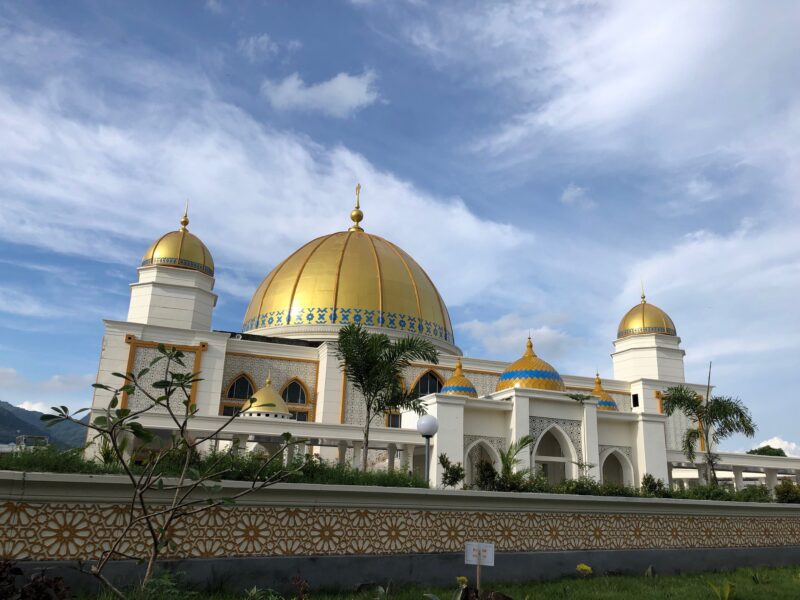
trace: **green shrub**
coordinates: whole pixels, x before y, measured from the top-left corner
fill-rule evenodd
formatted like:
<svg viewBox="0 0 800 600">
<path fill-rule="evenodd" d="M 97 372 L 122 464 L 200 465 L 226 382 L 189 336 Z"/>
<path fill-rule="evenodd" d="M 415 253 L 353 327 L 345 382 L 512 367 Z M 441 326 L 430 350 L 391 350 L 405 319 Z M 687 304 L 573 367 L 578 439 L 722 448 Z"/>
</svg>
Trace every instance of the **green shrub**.
<svg viewBox="0 0 800 600">
<path fill-rule="evenodd" d="M 716 485 L 700 485 L 680 491 L 676 490 L 672 492 L 672 498 L 678 498 L 700 500 L 725 501 L 730 501 L 734 499 L 734 493 L 723 487 Z"/>
<path fill-rule="evenodd" d="M 595 480 L 589 477 L 584 476 L 577 479 L 568 479 L 563 481 L 554 487 L 555 493 L 583 495 L 600 495 L 600 484 Z"/>
<path fill-rule="evenodd" d="M 775 501 L 781 503 L 791 503 L 796 504 L 800 503 L 800 486 L 799 486 L 788 479 L 783 479 L 775 488 Z"/>
<path fill-rule="evenodd" d="M 733 494 L 733 500 L 741 502 L 771 502 L 772 500 L 771 494 L 769 488 L 764 485 L 755 485 L 751 486 L 747 486 Z"/>
<path fill-rule="evenodd" d="M 477 465 L 476 474 L 475 487 L 480 490 L 485 491 L 493 491 L 497 489 L 496 487 L 498 475 L 491 463 L 487 461 L 482 461 Z"/>
<path fill-rule="evenodd" d="M 652 474 L 646 473 L 642 476 L 641 486 L 639 489 L 639 496 L 646 497 L 667 498 L 672 496 L 671 490 L 667 487 L 662 479 L 656 479 Z"/>
<path fill-rule="evenodd" d="M 51 445 L 0 456 L 0 469 L 17 471 L 91 474 L 122 473 L 118 465 L 105 465 L 98 461 L 88 461 L 83 458 L 81 449 L 61 451 Z M 309 460 L 300 471 L 291 475 L 286 481 L 294 483 L 306 483 L 356 485 L 369 485 L 387 487 L 427 487 L 426 483 L 416 477 L 400 471 L 378 471 L 365 473 L 346 465 L 330 465 L 316 457 Z M 194 455 L 189 466 L 201 473 L 211 470 L 222 472 L 221 479 L 230 480 L 252 480 L 263 464 L 263 459 L 249 453 L 234 455 L 226 453 L 212 453 L 204 456 Z M 157 472 L 167 475 L 177 476 L 182 468 L 184 455 L 178 451 L 166 455 L 160 463 Z M 261 474 L 265 477 L 274 475 L 285 467 L 277 461 Z M 134 465 L 132 470 L 137 471 L 142 467 Z M 147 460 L 146 456 L 142 456 L 141 460 Z"/>
<path fill-rule="evenodd" d="M 451 487 L 455 487 L 461 483 L 465 477 L 465 471 L 462 463 L 452 463 L 446 454 L 447 453 L 440 453 L 438 460 L 443 469 L 442 476 L 442 484 L 444 488 Z"/>
<path fill-rule="evenodd" d="M 636 489 L 632 487 L 613 483 L 602 483 L 599 487 L 598 494 L 602 496 L 634 497 L 638 495 L 638 493 Z"/>
</svg>

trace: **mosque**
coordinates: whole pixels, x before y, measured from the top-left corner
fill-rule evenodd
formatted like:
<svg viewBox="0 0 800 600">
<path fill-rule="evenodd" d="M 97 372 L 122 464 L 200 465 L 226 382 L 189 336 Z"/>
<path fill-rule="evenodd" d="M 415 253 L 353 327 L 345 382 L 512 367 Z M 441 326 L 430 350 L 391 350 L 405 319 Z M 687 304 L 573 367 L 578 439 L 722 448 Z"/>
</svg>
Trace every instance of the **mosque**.
<svg viewBox="0 0 800 600">
<path fill-rule="evenodd" d="M 417 334 L 433 342 L 439 353 L 439 364 L 413 364 L 405 373 L 404 383 L 424 397 L 427 411 L 438 419 L 439 429 L 431 441 L 430 484 L 442 481 L 436 456 L 442 452 L 465 465 L 467 485 L 474 479 L 477 465 L 486 459 L 499 467 L 499 454 L 513 441 L 530 434 L 534 440 L 530 453 L 522 453 L 519 468 L 537 468 L 553 482 L 586 474 L 602 481 L 636 485 L 645 473 L 674 482 L 673 467 L 689 467 L 679 448 L 687 423 L 683 415 L 664 416 L 660 396 L 666 388 L 682 383 L 704 395 L 707 386 L 684 381 L 684 351 L 674 323 L 666 312 L 643 297 L 621 318 L 611 354 L 614 378 L 563 374 L 536 352 L 533 340 L 520 339 L 520 358 L 512 363 L 464 356 L 457 345 L 446 303 L 423 268 L 397 244 L 365 231 L 357 196 L 349 228 L 311 240 L 277 264 L 256 289 L 243 318 L 241 333 L 211 330 L 216 301 L 213 256 L 205 244 L 189 231 L 187 214 L 180 220 L 180 228 L 162 235 L 145 251 L 131 290 L 127 321 L 106 320 L 97 382 L 119 386 L 113 372 L 137 372 L 151 362 L 160 343 L 183 350 L 187 367 L 203 375 L 190 391 L 199 413 L 192 419 L 193 434 L 211 433 L 253 396 L 257 401 L 214 439 L 208 441 L 206 450 L 223 448 L 234 440 L 247 449 L 268 448 L 286 431 L 327 460 L 361 464 L 364 403 L 344 377 L 334 348 L 339 327 L 353 322 L 395 338 Z M 404 469 L 424 473 L 424 441 L 416 429 L 416 413 L 382 414 L 372 423 L 368 458 L 371 468 Z M 772 457 L 721 455 L 741 486 L 743 469 L 760 470 L 775 481 L 779 469 L 761 469 Z M 142 416 L 141 423 L 168 436 L 175 426 L 164 408 Z M 121 404 L 135 410 L 144 406 L 140 393 L 124 394 Z M 110 392 L 96 388 L 92 409 L 102 409 L 110 400 Z M 590 397 L 578 402 L 569 395 L 582 394 Z M 151 382 L 161 378 L 151 371 Z"/>
</svg>

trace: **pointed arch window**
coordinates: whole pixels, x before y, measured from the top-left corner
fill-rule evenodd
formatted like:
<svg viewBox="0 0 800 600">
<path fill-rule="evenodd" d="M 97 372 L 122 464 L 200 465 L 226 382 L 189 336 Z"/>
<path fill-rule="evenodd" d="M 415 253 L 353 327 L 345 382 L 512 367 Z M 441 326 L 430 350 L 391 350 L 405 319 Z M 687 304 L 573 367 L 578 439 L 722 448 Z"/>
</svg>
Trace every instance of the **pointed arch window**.
<svg viewBox="0 0 800 600">
<path fill-rule="evenodd" d="M 440 393 L 443 386 L 443 383 L 439 377 L 432 371 L 426 371 L 417 381 L 415 385 L 415 390 L 420 397 L 430 394 L 436 393 Z"/>
<path fill-rule="evenodd" d="M 241 375 L 228 387 L 227 398 L 242 400 L 246 400 L 252 397 L 254 393 L 253 386 L 249 378 L 244 375 Z"/>
<path fill-rule="evenodd" d="M 313 420 L 311 414 L 311 406 L 308 401 L 309 397 L 306 387 L 297 379 L 293 379 L 282 389 L 281 396 L 286 403 L 293 419 L 303 422 Z"/>
</svg>

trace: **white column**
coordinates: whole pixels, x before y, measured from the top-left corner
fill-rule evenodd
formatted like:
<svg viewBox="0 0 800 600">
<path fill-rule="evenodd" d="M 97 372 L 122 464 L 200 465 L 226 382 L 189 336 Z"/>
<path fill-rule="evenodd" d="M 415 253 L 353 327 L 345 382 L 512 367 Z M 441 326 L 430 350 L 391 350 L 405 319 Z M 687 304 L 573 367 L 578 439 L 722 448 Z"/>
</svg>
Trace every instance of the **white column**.
<svg viewBox="0 0 800 600">
<path fill-rule="evenodd" d="M 391 472 L 395 470 L 395 461 L 397 449 L 395 444 L 389 444 L 387 445 L 388 471 Z"/>
<path fill-rule="evenodd" d="M 707 485 L 706 472 L 706 468 L 705 464 L 700 464 L 696 465 L 698 476 L 698 485 Z"/>
<path fill-rule="evenodd" d="M 743 472 L 743 468 L 734 466 L 732 469 L 733 473 L 734 481 L 734 487 L 736 491 L 741 491 L 744 487 Z"/>
<path fill-rule="evenodd" d="M 462 462 L 464 451 L 463 443 L 464 435 L 464 408 L 466 401 L 463 397 L 441 395 L 437 394 L 429 397 L 427 409 L 428 413 L 437 418 L 439 425 L 438 433 L 431 439 L 430 458 L 429 485 L 434 488 L 441 485 L 442 469 L 438 461 L 439 454 L 445 453 L 452 462 Z"/>
<path fill-rule="evenodd" d="M 248 435 L 240 434 L 232 436 L 232 453 L 235 455 L 240 455 L 246 453 L 247 447 Z"/>
<path fill-rule="evenodd" d="M 637 466 L 636 481 L 640 481 L 646 472 L 657 478 L 667 482 L 668 477 L 666 456 L 667 454 L 665 428 L 666 417 L 662 415 L 639 413 L 637 417 L 636 438 L 636 460 Z"/>
<path fill-rule="evenodd" d="M 600 480 L 599 447 L 597 425 L 597 416 L 596 401 L 592 400 L 586 400 L 583 404 L 583 451 L 584 455 L 581 459 L 583 462 L 591 466 L 586 474 L 590 477 L 598 481 Z"/>
<path fill-rule="evenodd" d="M 353 450 L 352 465 L 354 469 L 360 469 L 361 465 L 363 446 L 363 442 L 354 441 L 352 444 Z"/>
<path fill-rule="evenodd" d="M 409 471 L 413 471 L 413 457 L 415 446 L 411 444 L 406 444 L 403 449 L 401 457 L 401 467 L 406 475 Z"/>
<path fill-rule="evenodd" d="M 346 463 L 346 455 L 348 444 L 346 441 L 340 441 L 338 444 L 338 464 L 341 466 Z"/>
<path fill-rule="evenodd" d="M 519 394 L 515 389 L 514 393 L 510 399 L 512 406 L 509 425 L 509 435 L 508 439 L 509 443 L 514 442 L 525 436 L 530 434 L 530 406 L 531 400 L 528 396 Z M 531 462 L 530 449 L 521 453 L 516 457 L 520 460 L 514 471 L 523 471 L 531 468 Z"/>
<path fill-rule="evenodd" d="M 777 478 L 778 473 L 777 469 L 765 469 L 766 477 L 766 485 L 770 491 L 773 492 L 775 487 L 778 485 L 778 476 Z"/>
</svg>

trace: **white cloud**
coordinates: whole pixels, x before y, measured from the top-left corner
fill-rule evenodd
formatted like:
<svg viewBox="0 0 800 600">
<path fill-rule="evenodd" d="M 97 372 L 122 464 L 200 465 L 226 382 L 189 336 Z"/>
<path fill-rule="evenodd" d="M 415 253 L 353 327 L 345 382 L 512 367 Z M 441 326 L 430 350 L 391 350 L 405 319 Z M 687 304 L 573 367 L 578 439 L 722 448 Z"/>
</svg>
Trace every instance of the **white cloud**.
<svg viewBox="0 0 800 600">
<path fill-rule="evenodd" d="M 339 73 L 330 80 L 308 85 L 295 72 L 281 81 L 264 80 L 260 90 L 274 109 L 281 110 L 294 110 L 319 112 L 338 118 L 347 117 L 379 100 L 380 96 L 375 85 L 376 77 L 374 71 L 368 70 L 360 75 L 351 75 L 347 73 Z"/>
<path fill-rule="evenodd" d="M 237 46 L 238 50 L 242 54 L 252 62 L 256 62 L 269 59 L 278 54 L 279 50 L 279 45 L 271 39 L 267 33 L 261 34 L 240 39 Z"/>
<path fill-rule="evenodd" d="M 355 183 L 361 181 L 365 229 L 399 242 L 428 271 L 451 307 L 481 297 L 517 270 L 517 250 L 533 238 L 516 227 L 477 216 L 458 198 L 437 197 L 373 165 L 364 157 L 341 146 L 323 147 L 304 136 L 265 127 L 240 109 L 219 99 L 201 74 L 167 63 L 154 64 L 137 55 L 107 55 L 62 34 L 56 37 L 72 59 L 49 69 L 50 44 L 40 43 L 25 58 L 41 67 L 40 78 L 11 94 L 0 92 L 0 193 L 5 201 L 0 217 L 0 239 L 28 244 L 62 254 L 72 254 L 133 266 L 152 239 L 177 226 L 185 197 L 191 199 L 189 228 L 207 243 L 215 257 L 221 289 L 243 298 L 271 268 L 295 248 L 318 235 L 347 228 Z M 119 100 L 112 94 L 100 97 L 89 93 L 95 83 L 87 77 L 108 79 L 125 91 L 135 86 L 139 94 L 125 94 L 124 109 L 113 110 L 104 103 Z M 484 275 L 478 279 L 450 277 L 453 254 Z M 0 38 L 0 67 L 7 47 L 17 45 L 15 36 Z M 7 63 L 0 71 L 0 84 L 15 73 L 16 63 Z M 449 223 L 447 236 L 442 235 L 441 223 Z"/>
<path fill-rule="evenodd" d="M 41 302 L 39 298 L 21 290 L 6 286 L 0 286 L 0 312 L 23 317 L 45 317 L 52 316 L 52 311 Z"/>
<path fill-rule="evenodd" d="M 225 9 L 222 0 L 206 0 L 204 5 L 206 9 L 210 12 L 217 14 L 223 13 Z"/>
<path fill-rule="evenodd" d="M 532 328 L 541 322 L 540 318 L 528 316 L 515 312 L 503 315 L 493 320 L 485 321 L 476 319 L 457 324 L 458 331 L 464 333 L 472 340 L 474 345 L 481 347 L 486 353 L 485 357 L 511 359 L 521 356 L 524 350 L 527 336 L 531 335 L 537 354 L 550 360 L 563 356 L 569 349 L 570 337 L 562 331 L 546 325 Z"/>
<path fill-rule="evenodd" d="M 796 443 L 788 441 L 776 436 L 759 443 L 756 447 L 769 446 L 776 448 L 780 448 L 784 450 L 787 456 L 800 457 L 800 446 Z"/>
<path fill-rule="evenodd" d="M 590 208 L 594 206 L 594 201 L 588 196 L 586 188 L 570 183 L 563 191 L 560 197 L 560 201 L 563 205 L 585 208 Z"/>
<path fill-rule="evenodd" d="M 237 46 L 238 51 L 252 63 L 262 62 L 274 58 L 281 53 L 287 54 L 291 54 L 301 49 L 303 45 L 301 41 L 297 40 L 291 40 L 285 43 L 279 43 L 275 41 L 266 33 L 245 37 L 239 39 Z"/>
<path fill-rule="evenodd" d="M 29 379 L 12 367 L 0 367 L 0 399 L 29 410 L 36 410 L 42 412 L 49 412 L 52 405 L 66 405 L 73 409 L 82 408 L 90 405 L 93 391 L 91 385 L 95 380 L 95 375 L 64 374 L 57 374 L 47 379 L 41 380 Z"/>
</svg>

